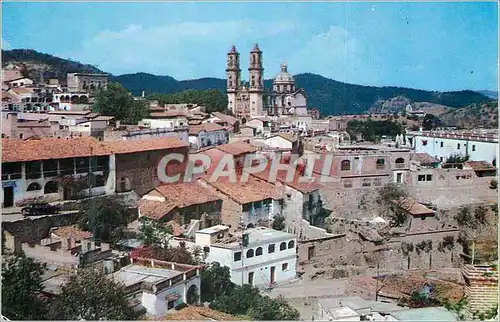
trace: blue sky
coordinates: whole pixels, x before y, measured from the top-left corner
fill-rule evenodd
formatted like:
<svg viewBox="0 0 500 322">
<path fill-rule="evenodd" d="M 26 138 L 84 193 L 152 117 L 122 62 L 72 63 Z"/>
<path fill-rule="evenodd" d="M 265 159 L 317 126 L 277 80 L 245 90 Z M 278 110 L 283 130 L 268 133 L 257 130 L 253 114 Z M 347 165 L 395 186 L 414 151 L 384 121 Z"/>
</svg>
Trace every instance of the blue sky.
<svg viewBox="0 0 500 322">
<path fill-rule="evenodd" d="M 264 53 L 265 78 L 270 78 L 276 74 L 282 61 L 287 61 L 291 74 L 311 72 L 345 82 L 368 85 L 392 85 L 434 90 L 487 89 L 496 91 L 498 84 L 498 6 L 497 2 L 479 3 L 273 3 L 229 3 L 225 2 L 213 3 L 66 3 L 3 3 L 2 37 L 4 48 L 27 48 L 96 65 L 103 70 L 116 74 L 144 72 L 184 79 L 204 77 L 225 77 L 225 54 L 234 43 L 241 55 L 243 77 L 247 77 L 248 53 L 256 41 Z"/>
</svg>

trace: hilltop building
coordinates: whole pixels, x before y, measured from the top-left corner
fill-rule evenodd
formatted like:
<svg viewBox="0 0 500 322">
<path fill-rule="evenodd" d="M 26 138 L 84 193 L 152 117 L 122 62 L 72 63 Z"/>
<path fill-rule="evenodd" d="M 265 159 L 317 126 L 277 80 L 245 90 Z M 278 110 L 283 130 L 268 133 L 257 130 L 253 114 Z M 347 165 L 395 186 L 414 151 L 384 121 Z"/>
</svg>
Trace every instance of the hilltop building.
<svg viewBox="0 0 500 322">
<path fill-rule="evenodd" d="M 250 53 L 249 82 L 243 82 L 241 79 L 241 74 L 239 53 L 234 45 L 227 54 L 226 71 L 227 80 L 228 108 L 237 118 L 252 118 L 266 115 L 273 116 L 308 116 L 305 90 L 296 88 L 294 77 L 288 71 L 286 63 L 281 63 L 281 69 L 277 76 L 273 79 L 273 88 L 265 94 L 263 74 L 264 71 L 262 59 L 262 52 L 256 43 L 254 47 Z"/>
</svg>

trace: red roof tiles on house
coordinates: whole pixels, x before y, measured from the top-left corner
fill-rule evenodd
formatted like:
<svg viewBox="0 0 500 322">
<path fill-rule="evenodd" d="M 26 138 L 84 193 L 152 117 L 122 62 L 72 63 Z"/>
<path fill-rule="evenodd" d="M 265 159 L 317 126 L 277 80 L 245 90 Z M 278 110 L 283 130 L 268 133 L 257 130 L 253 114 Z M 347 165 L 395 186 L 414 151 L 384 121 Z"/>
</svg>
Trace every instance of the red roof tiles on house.
<svg viewBox="0 0 500 322">
<path fill-rule="evenodd" d="M 189 126 L 189 135 L 197 135 L 201 132 L 203 131 L 208 132 L 213 132 L 222 130 L 226 130 L 226 128 L 214 123 L 204 123 L 200 125 L 197 125 Z"/>
<path fill-rule="evenodd" d="M 181 148 L 185 148 L 189 146 L 188 144 L 182 141 L 177 138 L 171 137 L 165 137 L 163 138 L 159 138 L 144 140 L 125 140 L 106 143 L 108 147 L 113 153 L 118 154 L 123 154 L 139 152 L 158 150 L 164 150 Z"/>
<path fill-rule="evenodd" d="M 221 199 L 209 188 L 203 186 L 197 182 L 189 182 L 187 183 L 165 184 L 166 185 L 159 186 L 154 189 L 158 192 L 169 202 L 174 204 L 180 208 L 188 207 L 188 206 L 207 203 L 216 201 Z"/>
<path fill-rule="evenodd" d="M 92 233 L 85 231 L 81 230 L 75 226 L 63 226 L 65 227 L 60 227 L 53 230 L 52 233 L 57 236 L 61 238 L 66 239 L 70 238 L 76 241 L 84 240 L 89 238 L 92 237 Z"/>
<path fill-rule="evenodd" d="M 300 182 L 301 177 L 302 175 L 299 170 L 300 167 L 297 167 L 294 174 L 292 180 L 288 181 L 287 178 L 288 173 L 283 170 L 277 170 L 276 181 L 280 182 L 303 193 L 309 193 L 318 190 L 322 187 L 320 184 L 313 182 Z M 262 171 L 258 173 L 251 174 L 261 179 L 271 183 L 270 178 L 271 170 L 271 166 L 270 164 Z M 313 176 L 312 180 L 317 180 L 317 178 Z"/>
<path fill-rule="evenodd" d="M 142 216 L 155 220 L 159 220 L 169 215 L 173 211 L 178 208 L 174 203 L 157 201 L 153 200 L 144 199 L 140 199 L 137 203 L 140 212 Z"/>
<path fill-rule="evenodd" d="M 210 185 L 238 203 L 243 204 L 269 199 L 284 199 L 279 188 L 265 181 L 259 179 L 253 176 L 249 176 L 247 182 L 241 182 L 241 175 L 237 175 L 236 182 L 230 182 L 228 177 L 224 177 L 218 178 L 215 182 L 211 182 L 209 176 L 203 178 Z"/>
<path fill-rule="evenodd" d="M 239 142 L 233 142 L 235 143 L 231 143 L 217 146 L 218 147 L 215 148 L 235 156 L 239 156 L 244 154 L 255 153 L 258 149 L 254 146 L 247 143 Z"/>
<path fill-rule="evenodd" d="M 187 116 L 186 113 L 178 111 L 165 111 L 161 112 L 154 112 L 150 113 L 150 117 L 155 118 L 168 118 L 185 117 Z"/>
<path fill-rule="evenodd" d="M 6 139 L 2 139 L 2 162 L 17 162 L 43 160 L 93 156 L 99 156 L 110 155 L 111 152 L 106 145 L 93 138 L 87 137 L 82 138 L 68 139 L 44 138 L 37 140 L 22 141 Z"/>
</svg>

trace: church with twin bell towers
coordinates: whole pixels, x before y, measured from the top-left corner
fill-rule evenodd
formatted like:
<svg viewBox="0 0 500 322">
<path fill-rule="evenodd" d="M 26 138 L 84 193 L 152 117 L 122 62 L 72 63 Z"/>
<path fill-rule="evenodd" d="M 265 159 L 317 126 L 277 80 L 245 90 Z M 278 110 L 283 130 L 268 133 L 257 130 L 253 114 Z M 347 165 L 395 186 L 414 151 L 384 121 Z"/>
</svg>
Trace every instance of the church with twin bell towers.
<svg viewBox="0 0 500 322">
<path fill-rule="evenodd" d="M 262 52 L 256 43 L 250 53 L 249 76 L 249 81 L 245 82 L 241 80 L 241 73 L 239 55 L 234 45 L 227 54 L 227 66 L 226 71 L 228 103 L 228 109 L 233 113 L 235 117 L 242 118 L 254 117 L 264 115 L 264 101 L 263 97 L 264 91 L 264 81 L 263 74 L 264 70 L 262 60 Z"/>
</svg>

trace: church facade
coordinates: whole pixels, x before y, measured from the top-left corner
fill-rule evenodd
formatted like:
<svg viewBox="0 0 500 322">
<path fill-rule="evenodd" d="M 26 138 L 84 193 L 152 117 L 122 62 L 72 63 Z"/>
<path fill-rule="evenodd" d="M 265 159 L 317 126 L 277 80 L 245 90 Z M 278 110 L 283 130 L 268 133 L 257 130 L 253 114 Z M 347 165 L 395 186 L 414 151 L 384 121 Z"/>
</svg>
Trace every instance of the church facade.
<svg viewBox="0 0 500 322">
<path fill-rule="evenodd" d="M 228 103 L 228 108 L 237 118 L 251 118 L 261 116 L 307 116 L 307 108 L 306 95 L 304 89 L 296 89 L 295 81 L 292 75 L 288 71 L 286 63 L 282 63 L 280 72 L 273 80 L 273 86 L 271 90 L 266 92 L 264 86 L 262 52 L 256 44 L 250 53 L 249 76 L 249 82 L 241 81 L 240 56 L 234 45 L 227 54 L 226 68 L 226 72 Z"/>
</svg>

